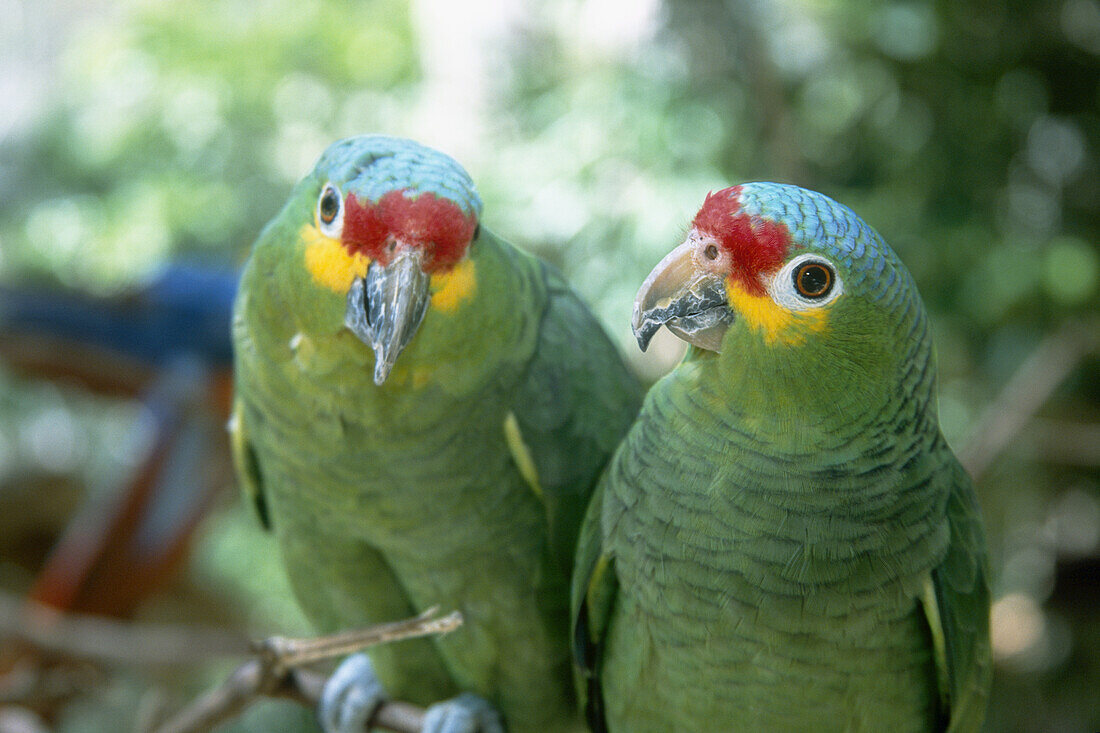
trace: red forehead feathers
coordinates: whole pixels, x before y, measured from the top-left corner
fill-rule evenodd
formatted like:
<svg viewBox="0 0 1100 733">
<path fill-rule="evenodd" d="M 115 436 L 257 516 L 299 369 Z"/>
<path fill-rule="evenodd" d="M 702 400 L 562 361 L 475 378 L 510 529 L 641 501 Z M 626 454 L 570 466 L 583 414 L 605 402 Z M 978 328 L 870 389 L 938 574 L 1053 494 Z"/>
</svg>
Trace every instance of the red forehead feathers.
<svg viewBox="0 0 1100 733">
<path fill-rule="evenodd" d="M 694 229 L 715 239 L 724 250 L 730 254 L 730 276 L 737 280 L 747 292 L 760 296 L 765 294 L 765 290 L 759 274 L 772 271 L 782 265 L 790 239 L 788 229 L 784 224 L 757 216 L 752 216 L 742 211 L 740 200 L 741 186 L 735 186 L 719 191 L 710 193 L 691 224 Z"/>
<path fill-rule="evenodd" d="M 445 198 L 438 197 L 431 193 L 422 193 L 412 198 L 405 196 L 402 190 L 394 190 L 383 195 L 376 204 L 370 201 L 360 202 L 353 193 L 348 195 L 345 206 L 342 241 L 350 253 L 361 252 L 386 265 L 389 255 L 386 245 L 391 241 L 398 240 L 410 245 L 426 249 L 425 270 L 430 271 L 444 270 L 456 264 L 462 257 L 475 232 L 477 221 L 475 213 L 465 214 L 457 204 Z"/>
</svg>

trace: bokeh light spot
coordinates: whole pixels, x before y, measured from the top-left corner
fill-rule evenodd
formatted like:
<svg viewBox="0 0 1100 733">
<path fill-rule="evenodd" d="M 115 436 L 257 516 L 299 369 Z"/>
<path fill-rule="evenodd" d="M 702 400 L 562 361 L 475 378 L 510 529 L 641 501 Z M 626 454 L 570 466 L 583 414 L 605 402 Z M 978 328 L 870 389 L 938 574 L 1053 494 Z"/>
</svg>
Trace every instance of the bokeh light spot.
<svg viewBox="0 0 1100 733">
<path fill-rule="evenodd" d="M 1051 298 L 1058 302 L 1068 305 L 1074 305 L 1086 302 L 1096 293 L 1098 276 L 1100 272 L 1100 259 L 1095 248 L 1083 240 L 1073 237 L 1065 236 L 1054 239 L 1047 249 L 1043 265 L 1044 286 Z"/>
</svg>

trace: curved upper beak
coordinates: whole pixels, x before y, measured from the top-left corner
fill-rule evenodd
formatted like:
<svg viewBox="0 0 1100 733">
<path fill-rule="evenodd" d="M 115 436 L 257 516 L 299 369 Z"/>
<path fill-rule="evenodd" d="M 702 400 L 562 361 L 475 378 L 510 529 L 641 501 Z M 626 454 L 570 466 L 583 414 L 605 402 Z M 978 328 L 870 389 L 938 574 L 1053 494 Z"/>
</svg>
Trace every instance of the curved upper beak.
<svg viewBox="0 0 1100 733">
<path fill-rule="evenodd" d="M 698 239 L 692 236 L 665 256 L 644 281 L 635 298 L 632 322 L 632 329 L 641 349 L 645 352 L 651 339 L 662 325 L 687 342 L 708 350 L 718 352 L 724 335 L 735 315 L 729 305 L 724 275 L 713 268 L 708 267 Z"/>
<path fill-rule="evenodd" d="M 389 264 L 384 266 L 376 261 L 370 264 L 365 277 L 355 279 L 348 293 L 345 324 L 359 339 L 372 348 L 375 354 L 374 381 L 378 386 L 384 383 L 399 355 L 412 339 L 425 315 L 430 301 L 430 277 L 421 266 L 422 253 L 419 249 L 400 246 Z"/>
</svg>

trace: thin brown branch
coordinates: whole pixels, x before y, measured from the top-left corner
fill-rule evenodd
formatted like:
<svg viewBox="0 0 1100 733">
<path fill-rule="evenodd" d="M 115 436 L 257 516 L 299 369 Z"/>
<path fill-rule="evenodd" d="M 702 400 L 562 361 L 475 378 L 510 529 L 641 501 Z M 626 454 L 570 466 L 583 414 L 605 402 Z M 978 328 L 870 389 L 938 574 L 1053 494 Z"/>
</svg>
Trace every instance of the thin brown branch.
<svg viewBox="0 0 1100 733">
<path fill-rule="evenodd" d="M 198 697 L 168 721 L 157 728 L 158 733 L 176 733 L 209 731 L 219 724 L 235 717 L 257 699 L 270 693 L 278 681 L 259 659 L 252 659 L 235 670 L 222 684 Z"/>
<path fill-rule="evenodd" d="M 462 624 L 462 616 L 457 612 L 435 619 L 437 609 L 433 608 L 414 618 L 311 639 L 273 637 L 254 645 L 258 656 L 235 670 L 224 683 L 197 699 L 157 729 L 157 733 L 202 733 L 235 716 L 262 696 L 276 696 L 296 700 L 310 707 L 317 707 L 325 680 L 324 676 L 296 667 L 302 664 L 345 655 L 376 645 L 404 639 L 447 633 Z M 398 701 L 387 701 L 378 710 L 367 727 L 409 733 L 419 732 L 424 712 L 418 707 Z"/>
<path fill-rule="evenodd" d="M 230 632 L 191 627 L 126 622 L 67 613 L 0 591 L 0 636 L 16 639 L 37 648 L 69 657 L 116 665 L 177 665 L 201 663 L 228 656 L 256 655 L 233 672 L 222 685 L 199 697 L 157 729 L 159 733 L 201 733 L 231 719 L 263 695 L 292 699 L 313 708 L 318 704 L 326 676 L 297 667 L 304 664 L 345 655 L 383 643 L 450 632 L 460 626 L 463 618 L 457 611 L 438 618 L 434 607 L 416 617 L 316 638 L 274 637 L 255 643 Z M 367 728 L 413 733 L 420 730 L 424 710 L 403 701 L 386 701 L 375 714 Z"/>
<path fill-rule="evenodd" d="M 287 669 L 318 661 L 352 654 L 374 645 L 415 637 L 448 633 L 462 624 L 461 614 L 456 611 L 444 617 L 433 618 L 438 612 L 438 607 L 433 607 L 416 617 L 400 621 L 375 625 L 364 629 L 352 630 L 319 637 L 305 638 L 271 637 L 256 644 L 256 651 L 266 658 L 278 669 Z"/>
<path fill-rule="evenodd" d="M 957 453 L 962 464 L 975 480 L 980 478 L 993 460 L 1005 449 L 1065 379 L 1097 345 L 1097 324 L 1069 322 L 1045 338 L 1021 365 L 976 422 Z"/>
<path fill-rule="evenodd" d="M 305 669 L 291 670 L 281 675 L 277 674 L 267 660 L 256 658 L 247 662 L 232 673 L 224 683 L 195 700 L 173 718 L 156 729 L 156 733 L 204 733 L 237 716 L 261 697 L 277 697 L 292 700 L 312 709 L 317 707 L 327 676 Z M 385 701 L 367 726 L 369 730 L 380 729 L 404 733 L 416 733 L 421 730 L 424 711 L 418 707 L 401 701 Z"/>
</svg>

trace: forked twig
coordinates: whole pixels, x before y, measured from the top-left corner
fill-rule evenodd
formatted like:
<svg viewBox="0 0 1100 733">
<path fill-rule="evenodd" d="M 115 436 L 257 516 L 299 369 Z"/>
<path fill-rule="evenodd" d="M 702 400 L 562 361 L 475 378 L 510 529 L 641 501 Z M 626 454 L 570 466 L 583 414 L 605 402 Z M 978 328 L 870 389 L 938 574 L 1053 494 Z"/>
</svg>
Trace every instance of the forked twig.
<svg viewBox="0 0 1100 733">
<path fill-rule="evenodd" d="M 254 655 L 217 687 L 198 698 L 156 729 L 158 733 L 200 733 L 232 718 L 261 697 L 270 696 L 294 700 L 311 707 L 318 705 L 326 676 L 300 667 L 306 664 L 345 655 L 388 642 L 447 633 L 462 625 L 462 615 L 456 611 L 440 618 L 436 607 L 412 618 L 314 638 L 272 637 L 252 644 L 235 633 L 217 630 L 130 622 L 67 613 L 0 591 L 0 636 L 12 638 L 39 649 L 65 656 L 112 665 L 167 666 L 207 662 L 220 657 Z M 385 701 L 367 726 L 405 733 L 420 731 L 423 709 L 401 701 Z"/>
<path fill-rule="evenodd" d="M 379 624 L 363 629 L 345 631 L 319 637 L 295 638 L 276 636 L 270 637 L 255 644 L 253 649 L 277 670 L 283 670 L 323 660 L 351 654 L 376 645 L 409 638 L 447 633 L 457 628 L 462 622 L 461 614 L 456 611 L 446 616 L 435 618 L 439 607 L 431 607 L 418 616 L 401 621 Z"/>
<path fill-rule="evenodd" d="M 239 667 L 220 685 L 193 701 L 169 720 L 156 728 L 156 733 L 200 733 L 208 731 L 240 714 L 243 710 L 262 697 L 277 697 L 292 700 L 310 708 L 316 708 L 320 700 L 322 689 L 327 679 L 325 675 L 305 669 L 289 669 L 281 675 L 275 673 L 269 662 L 255 657 Z M 402 701 L 386 701 L 379 708 L 366 728 L 388 730 L 400 733 L 418 733 L 422 727 L 423 709 Z"/>
<path fill-rule="evenodd" d="M 157 729 L 157 733 L 202 733 L 235 716 L 260 697 L 273 696 L 295 700 L 312 708 L 318 704 L 326 678 L 318 673 L 299 668 L 300 665 L 346 655 L 380 644 L 411 638 L 448 633 L 462 624 L 462 617 L 458 611 L 436 618 L 437 608 L 431 608 L 417 617 L 316 638 L 271 637 L 254 645 L 257 656 L 234 671 L 223 684 L 201 696 Z M 385 701 L 366 726 L 405 733 L 416 733 L 420 730 L 424 711 L 416 706 L 398 701 Z"/>
</svg>

